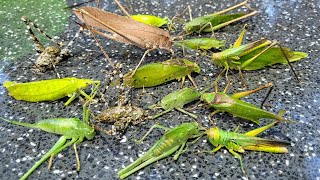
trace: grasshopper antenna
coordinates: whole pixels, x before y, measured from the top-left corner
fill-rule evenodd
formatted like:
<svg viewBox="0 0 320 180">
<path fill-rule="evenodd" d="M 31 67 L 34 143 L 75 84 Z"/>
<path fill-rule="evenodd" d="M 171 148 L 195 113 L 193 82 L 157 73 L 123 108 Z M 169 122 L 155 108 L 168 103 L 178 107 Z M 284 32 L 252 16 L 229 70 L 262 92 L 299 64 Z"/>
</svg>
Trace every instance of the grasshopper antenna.
<svg viewBox="0 0 320 180">
<path fill-rule="evenodd" d="M 95 1 L 96 0 L 90 0 L 83 2 L 74 4 L 63 8 L 64 9 L 71 9 L 82 5 L 85 4 Z"/>
<path fill-rule="evenodd" d="M 124 13 L 128 18 L 131 18 L 130 14 L 126 11 L 124 7 L 120 4 L 118 0 L 114 0 L 119 7 Z"/>
<path fill-rule="evenodd" d="M 288 64 L 290 67 L 295 77 L 299 83 L 301 82 L 298 77 L 293 67 L 286 54 L 283 48 L 279 42 L 279 46 L 285 58 L 288 63 Z"/>
<path fill-rule="evenodd" d="M 271 86 L 268 91 L 267 94 L 261 103 L 260 108 L 263 109 L 263 106 L 266 101 L 271 93 L 273 89 L 274 86 Z"/>
</svg>

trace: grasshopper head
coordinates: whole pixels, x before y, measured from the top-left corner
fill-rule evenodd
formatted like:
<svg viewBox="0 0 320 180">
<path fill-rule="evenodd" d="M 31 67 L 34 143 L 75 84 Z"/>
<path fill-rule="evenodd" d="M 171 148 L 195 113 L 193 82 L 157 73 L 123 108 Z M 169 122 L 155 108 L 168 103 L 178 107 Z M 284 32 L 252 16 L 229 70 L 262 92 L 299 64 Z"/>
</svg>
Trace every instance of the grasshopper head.
<svg viewBox="0 0 320 180">
<path fill-rule="evenodd" d="M 191 136 L 199 133 L 199 124 L 196 122 L 191 122 L 193 123 L 188 123 L 188 127 L 187 132 L 189 132 L 189 136 Z"/>
<path fill-rule="evenodd" d="M 214 146 L 218 145 L 218 142 L 217 142 L 219 139 L 220 135 L 220 131 L 218 127 L 214 127 L 209 129 L 205 132 L 207 135 L 209 140 Z"/>
<path fill-rule="evenodd" d="M 235 104 L 235 100 L 230 96 L 224 93 L 220 92 L 216 93 L 205 93 L 201 96 L 201 100 L 202 100 L 206 102 L 210 105 L 214 107 L 214 108 L 225 107 L 229 107 L 234 104 Z"/>
<path fill-rule="evenodd" d="M 212 59 L 216 65 L 217 64 L 219 67 L 223 67 L 224 66 L 224 62 L 226 62 L 226 57 L 221 54 L 221 52 L 217 52 L 219 53 L 213 53 L 212 55 Z"/>
<path fill-rule="evenodd" d="M 214 100 L 216 93 L 205 93 L 201 95 L 201 100 L 207 102 L 209 104 Z"/>
<path fill-rule="evenodd" d="M 199 73 L 200 73 L 200 69 L 199 65 L 195 63 L 185 59 L 181 60 L 185 63 L 184 64 L 190 67 L 192 67 L 193 71 Z"/>
<path fill-rule="evenodd" d="M 87 125 L 84 129 L 83 127 L 83 132 L 85 137 L 89 140 L 93 139 L 96 133 L 94 129 L 95 128 L 90 127 L 92 126 Z"/>
</svg>

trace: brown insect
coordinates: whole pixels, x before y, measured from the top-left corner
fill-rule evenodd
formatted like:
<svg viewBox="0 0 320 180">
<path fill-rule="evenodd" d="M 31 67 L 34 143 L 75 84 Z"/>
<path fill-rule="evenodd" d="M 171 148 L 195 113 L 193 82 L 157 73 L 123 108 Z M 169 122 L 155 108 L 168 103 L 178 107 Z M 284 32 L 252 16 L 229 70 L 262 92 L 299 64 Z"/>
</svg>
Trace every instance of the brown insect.
<svg viewBox="0 0 320 180">
<path fill-rule="evenodd" d="M 54 70 L 57 74 L 58 77 L 60 77 L 59 75 L 56 71 L 55 66 L 62 60 L 70 56 L 70 53 L 69 46 L 71 46 L 74 39 L 66 46 L 64 47 L 62 42 L 56 42 L 52 37 L 48 35 L 42 30 L 34 23 L 27 18 L 26 16 L 22 16 L 21 19 L 26 25 L 27 30 L 30 34 L 38 53 L 39 53 L 39 57 L 37 59 L 34 63 L 35 67 L 33 69 L 34 72 L 39 73 L 43 73 L 49 69 L 54 69 Z M 45 47 L 38 39 L 35 35 L 31 28 L 32 25 L 35 29 L 36 29 L 42 34 L 50 40 L 56 44 L 56 46 L 51 46 Z M 77 34 L 75 37 L 76 38 Z"/>
<path fill-rule="evenodd" d="M 99 9 L 94 7 L 89 7 L 87 6 L 73 11 L 79 19 L 85 23 L 85 25 L 80 25 L 84 28 L 88 29 L 95 34 L 101 35 L 102 36 L 122 43 L 131 44 L 144 49 L 147 49 L 143 55 L 140 61 L 135 70 L 138 68 L 145 57 L 149 52 L 154 50 L 158 48 L 166 50 L 171 52 L 172 57 L 174 53 L 172 49 L 173 42 L 171 37 L 168 32 L 162 29 L 145 24 L 134 20 L 128 17 L 122 16 L 105 11 Z M 101 31 L 101 30 L 109 32 L 110 34 Z"/>
<path fill-rule="evenodd" d="M 137 125 L 138 124 L 150 118 L 146 115 L 147 111 L 143 110 L 143 109 L 136 106 L 127 105 L 123 106 L 119 105 L 121 106 L 110 107 L 106 109 L 101 113 L 94 118 L 99 122 L 106 123 L 113 123 L 113 125 L 112 130 L 108 131 L 103 130 L 99 129 L 100 130 L 107 134 L 113 134 L 111 135 L 122 133 L 125 131 L 129 124 Z"/>
</svg>

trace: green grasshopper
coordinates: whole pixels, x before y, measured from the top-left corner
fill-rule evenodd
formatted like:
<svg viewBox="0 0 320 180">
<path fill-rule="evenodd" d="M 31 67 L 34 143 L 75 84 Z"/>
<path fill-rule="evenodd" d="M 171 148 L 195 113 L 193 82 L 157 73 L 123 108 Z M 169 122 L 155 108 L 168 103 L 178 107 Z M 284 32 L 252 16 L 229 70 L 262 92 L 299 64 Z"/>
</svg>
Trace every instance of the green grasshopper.
<svg viewBox="0 0 320 180">
<path fill-rule="evenodd" d="M 132 71 L 124 75 L 123 79 L 126 86 L 131 86 L 135 88 L 147 87 L 151 87 L 156 86 L 175 79 L 180 80 L 182 79 L 182 83 L 183 85 L 186 75 L 190 79 L 194 86 L 196 86 L 196 84 L 192 78 L 191 75 L 192 72 L 200 73 L 200 68 L 197 64 L 185 59 L 171 59 L 166 61 L 158 63 L 152 63 L 139 67 L 136 71 L 132 77 Z"/>
<path fill-rule="evenodd" d="M 293 69 L 290 63 L 307 57 L 309 55 L 303 52 L 296 52 L 292 51 L 288 48 L 282 48 L 278 41 L 272 41 L 265 39 L 258 40 L 254 42 L 248 44 L 242 45 L 243 38 L 246 32 L 247 25 L 245 25 L 239 37 L 231 48 L 225 50 L 217 53 L 213 53 L 212 58 L 214 63 L 221 67 L 224 67 L 224 71 L 226 71 L 226 78 L 229 69 L 239 70 L 241 75 L 241 70 L 255 70 L 259 69 L 276 64 L 289 64 L 291 69 Z M 280 47 L 273 47 L 278 44 Z M 293 72 L 298 80 L 297 76 L 293 70 Z"/>
<path fill-rule="evenodd" d="M 167 132 L 162 138 L 155 143 L 153 147 L 142 156 L 132 163 L 123 169 L 118 172 L 118 176 L 123 179 L 129 176 L 135 172 L 139 170 L 152 163 L 171 155 L 178 150 L 178 152 L 174 155 L 173 160 L 177 160 L 181 153 L 183 153 L 184 148 L 187 147 L 187 142 L 189 139 L 198 138 L 194 142 L 204 134 L 199 132 L 199 130 L 203 130 L 199 126 L 197 122 L 192 123 L 183 123 L 178 126 L 174 128 L 169 128 L 156 124 L 152 127 L 150 129 L 140 141 L 141 141 L 155 128 L 161 128 L 166 130 Z"/>
<path fill-rule="evenodd" d="M 189 49 L 200 50 L 209 50 L 215 48 L 225 47 L 226 42 L 223 40 L 221 41 L 214 38 L 195 38 L 191 39 L 188 39 L 180 41 L 173 42 L 175 43 L 173 44 L 179 47 L 185 47 Z"/>
<path fill-rule="evenodd" d="M 216 85 L 215 92 L 211 93 L 203 93 L 201 96 L 201 100 L 205 101 L 207 103 L 212 107 L 216 109 L 217 110 L 212 113 L 212 115 L 220 112 L 227 112 L 237 117 L 252 121 L 253 122 L 258 124 L 260 123 L 259 119 L 264 118 L 273 119 L 281 121 L 290 121 L 285 119 L 282 116 L 284 112 L 285 111 L 280 111 L 278 115 L 274 114 L 249 103 L 245 102 L 239 99 L 241 98 L 258 91 L 265 88 L 273 86 L 272 85 L 272 83 L 269 83 L 265 85 L 253 90 L 242 92 L 237 93 L 230 95 L 226 94 L 227 89 L 228 85 L 223 92 L 218 92 L 218 89 Z"/>
<path fill-rule="evenodd" d="M 194 19 L 187 23 L 185 25 L 184 29 L 187 34 L 190 34 L 196 32 L 212 32 L 230 24 L 257 14 L 257 11 L 253 10 L 254 11 L 248 14 L 244 13 L 224 14 L 230 11 L 240 7 L 245 6 L 250 9 L 253 9 L 247 5 L 248 1 L 244 1 L 244 2 L 238 4 L 234 6 L 218 12 L 204 16 L 199 17 Z"/>
<path fill-rule="evenodd" d="M 22 180 L 27 179 L 28 176 L 32 174 L 32 172 L 36 170 L 43 162 L 50 158 L 48 166 L 48 169 L 50 169 L 52 164 L 53 157 L 60 152 L 69 146 L 73 145 L 76 157 L 77 165 L 77 171 L 81 170 L 80 169 L 80 162 L 79 157 L 77 151 L 76 145 L 82 142 L 85 136 L 89 140 L 93 139 L 95 135 L 95 131 L 92 127 L 88 125 L 89 117 L 89 111 L 84 107 L 83 118 L 84 122 L 77 118 L 57 118 L 47 119 L 41 120 L 34 124 L 26 123 L 15 121 L 9 120 L 2 118 L 3 120 L 13 124 L 44 130 L 44 131 L 48 132 L 62 135 L 58 141 L 54 145 L 41 159 L 34 164 L 30 170 L 23 175 L 20 179 Z M 69 138 L 72 141 L 66 142 Z"/>
<path fill-rule="evenodd" d="M 11 81 L 5 81 L 3 84 L 4 88 L 5 86 L 9 92 L 10 96 L 12 96 L 16 99 L 31 102 L 53 101 L 60 99 L 66 96 L 70 96 L 69 100 L 64 104 L 67 106 L 76 98 L 78 94 L 85 96 L 88 100 L 92 100 L 95 95 L 100 84 L 100 81 L 96 81 L 89 79 L 67 78 L 61 78 L 63 79 L 58 79 L 44 80 L 25 83 L 19 83 Z M 93 92 L 89 95 L 82 90 L 90 85 L 94 85 Z"/>
<path fill-rule="evenodd" d="M 246 176 L 246 174 L 243 165 L 241 156 L 236 152 L 243 153 L 246 151 L 244 150 L 260 151 L 274 153 L 288 153 L 286 146 L 290 146 L 290 143 L 285 141 L 271 140 L 266 139 L 257 137 L 256 136 L 262 132 L 276 125 L 280 121 L 276 121 L 265 126 L 255 129 L 244 134 L 237 133 L 237 130 L 230 132 L 222 130 L 217 127 L 211 128 L 205 132 L 207 135 L 211 144 L 217 147 L 210 152 L 214 153 L 223 147 L 226 147 L 232 155 L 239 159 L 240 163 L 241 169 Z"/>
<path fill-rule="evenodd" d="M 150 108 L 154 108 L 158 106 L 165 110 L 164 111 L 152 117 L 152 119 L 153 119 L 157 118 L 166 113 L 174 109 L 176 109 L 190 116 L 195 119 L 197 119 L 197 116 L 183 109 L 183 106 L 194 101 L 199 99 L 201 95 L 202 94 L 198 91 L 191 88 L 185 88 L 178 91 L 173 92 L 169 94 L 162 99 L 159 104 L 156 104 L 149 107 Z"/>
</svg>

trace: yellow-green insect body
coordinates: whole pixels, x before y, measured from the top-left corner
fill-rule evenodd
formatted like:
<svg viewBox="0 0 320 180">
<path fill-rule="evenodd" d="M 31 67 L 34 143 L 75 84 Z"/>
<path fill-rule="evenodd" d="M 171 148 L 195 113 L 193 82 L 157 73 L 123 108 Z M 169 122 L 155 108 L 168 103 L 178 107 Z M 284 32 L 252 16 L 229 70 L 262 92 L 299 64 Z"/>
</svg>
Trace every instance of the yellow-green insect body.
<svg viewBox="0 0 320 180">
<path fill-rule="evenodd" d="M 207 103 L 212 107 L 222 112 L 227 112 L 237 117 L 238 117 L 249 120 L 258 124 L 259 124 L 259 120 L 263 118 L 279 120 L 286 121 L 284 118 L 279 115 L 277 115 L 262 109 L 254 105 L 238 99 L 231 96 L 227 94 L 222 92 L 217 92 L 219 93 L 206 93 L 202 94 L 201 99 L 205 101 Z"/>
<path fill-rule="evenodd" d="M 198 117 L 197 116 L 183 109 L 183 106 L 194 101 L 199 99 L 201 95 L 202 94 L 198 91 L 194 89 L 190 88 L 185 88 L 171 93 L 165 96 L 160 102 L 160 107 L 166 111 L 164 111 L 152 117 L 154 119 L 174 109 L 176 109 L 196 119 Z M 154 105 L 149 107 L 151 107 L 151 108 L 158 105 Z"/>
<path fill-rule="evenodd" d="M 153 26 L 158 27 L 162 27 L 164 25 L 168 24 L 169 20 L 167 17 L 163 18 L 158 17 L 153 15 L 142 14 L 138 14 L 136 15 L 131 15 L 130 17 L 137 21 Z"/>
<path fill-rule="evenodd" d="M 176 45 L 179 47 L 185 47 L 189 49 L 200 50 L 208 50 L 210 49 L 224 47 L 226 42 L 223 40 L 221 41 L 214 38 L 194 38 L 192 39 L 188 39 L 181 41 L 176 41 L 175 44 Z"/>
<path fill-rule="evenodd" d="M 217 152 L 220 148 L 225 147 L 229 150 L 229 152 L 238 158 L 240 162 L 241 168 L 244 174 L 246 174 L 243 167 L 241 156 L 236 152 L 243 153 L 247 150 L 260 151 L 274 153 L 288 153 L 288 149 L 285 147 L 290 145 L 290 143 L 285 141 L 274 140 L 270 140 L 262 138 L 256 137 L 255 136 L 277 124 L 279 122 L 274 122 L 267 125 L 248 132 L 244 134 L 242 134 L 235 132 L 231 132 L 222 130 L 217 127 L 211 128 L 206 131 L 210 143 L 216 147 L 212 152 Z"/>
<path fill-rule="evenodd" d="M 156 86 L 175 79 L 180 80 L 184 80 L 187 75 L 191 79 L 190 73 L 195 72 L 200 73 L 200 68 L 197 64 L 185 59 L 173 59 L 158 63 L 152 63 L 142 66 L 138 68 L 132 77 L 132 72 L 127 73 L 124 77 L 124 84 L 128 86 L 132 86 L 136 88 L 147 87 L 151 87 Z"/>
<path fill-rule="evenodd" d="M 83 140 L 85 136 L 88 140 L 92 140 L 95 135 L 94 129 L 90 126 L 82 121 L 78 118 L 53 118 L 51 119 L 47 119 L 41 120 L 33 124 L 20 122 L 16 121 L 7 120 L 5 121 L 18 125 L 33 128 L 40 129 L 47 132 L 63 135 L 68 139 L 70 139 L 76 136 Z"/>
<path fill-rule="evenodd" d="M 153 128 L 157 127 L 162 128 L 168 131 L 162 138 L 155 143 L 153 147 L 142 156 L 128 166 L 118 172 L 118 176 L 123 179 L 129 176 L 135 172 L 152 163 L 159 160 L 164 158 L 172 154 L 178 150 L 177 154 L 174 156 L 174 160 L 178 159 L 179 156 L 187 143 L 188 139 L 200 137 L 204 134 L 199 133 L 198 123 L 194 122 L 195 123 L 184 123 L 171 129 L 158 125 L 153 126 L 143 138 L 144 138 L 150 133 Z"/>
<path fill-rule="evenodd" d="M 236 22 L 254 15 L 257 14 L 257 11 L 252 9 L 248 4 L 248 0 L 245 1 L 228 8 L 218 12 L 204 16 L 199 17 L 192 20 L 185 25 L 184 30 L 189 34 L 195 32 L 212 32 L 228 25 L 234 22 Z M 247 14 L 245 13 L 239 12 L 241 13 L 225 14 L 228 12 L 238 8 L 242 7 L 244 6 L 253 11 Z"/>
<path fill-rule="evenodd" d="M 236 14 L 217 15 L 215 14 L 203 16 L 198 17 L 189 22 L 185 24 L 185 28 L 184 28 L 187 33 L 200 32 L 211 32 L 219 29 L 223 27 L 221 24 L 228 22 L 246 15 L 245 13 L 234 13 Z"/>
<path fill-rule="evenodd" d="M 77 165 L 77 170 L 80 171 L 80 161 L 77 152 L 76 148 L 76 144 L 81 143 L 85 137 L 89 140 L 93 139 L 95 135 L 95 130 L 85 122 L 77 118 L 57 118 L 47 119 L 41 120 L 33 124 L 9 120 L 0 118 L 10 123 L 27 127 L 39 129 L 43 130 L 47 132 L 63 135 L 60 138 L 52 148 L 38 161 L 20 178 L 22 180 L 27 179 L 32 173 L 34 171 L 45 161 L 50 158 L 49 162 L 48 169 L 50 169 L 52 162 L 53 157 L 60 152 L 69 146 L 73 144 L 76 155 Z M 87 111 L 84 112 L 84 117 L 89 117 Z M 68 142 L 67 141 L 68 139 L 72 139 Z"/>
<path fill-rule="evenodd" d="M 262 39 L 257 41 L 250 43 L 238 46 L 239 47 L 232 47 L 221 52 L 213 53 L 212 58 L 215 64 L 221 67 L 225 67 L 225 69 L 244 70 L 254 70 L 261 69 L 267 66 L 270 66 L 276 64 L 288 64 L 289 60 L 291 62 L 297 61 L 308 56 L 308 54 L 303 52 L 294 52 L 287 48 L 283 48 L 283 53 L 280 47 L 267 47 L 272 45 L 276 43 L 266 39 Z M 287 62 L 286 56 L 288 58 Z"/>
<path fill-rule="evenodd" d="M 5 81 L 3 85 L 9 92 L 9 94 L 18 100 L 33 102 L 52 101 L 60 99 L 66 96 L 72 96 L 66 104 L 67 106 L 76 96 L 78 92 L 88 98 L 91 98 L 81 90 L 90 85 L 95 84 L 97 89 L 98 85 L 99 87 L 100 82 L 89 79 L 67 78 L 61 78 L 63 79 L 58 79 L 44 80 L 25 83 L 20 83 L 9 81 Z"/>
</svg>

